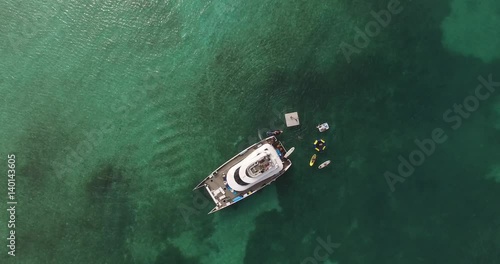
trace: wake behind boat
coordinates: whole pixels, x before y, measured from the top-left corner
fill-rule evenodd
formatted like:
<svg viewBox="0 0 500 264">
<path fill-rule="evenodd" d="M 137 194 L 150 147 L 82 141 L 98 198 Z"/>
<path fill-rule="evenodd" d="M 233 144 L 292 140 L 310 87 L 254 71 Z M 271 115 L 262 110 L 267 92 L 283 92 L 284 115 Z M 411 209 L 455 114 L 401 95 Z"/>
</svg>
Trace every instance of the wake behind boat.
<svg viewBox="0 0 500 264">
<path fill-rule="evenodd" d="M 194 190 L 204 187 L 216 205 L 208 214 L 218 211 L 246 198 L 256 192 L 273 182 L 291 167 L 292 163 L 288 158 L 287 152 L 282 143 L 273 135 L 254 144 L 242 151 L 219 167 L 194 188 Z"/>
</svg>

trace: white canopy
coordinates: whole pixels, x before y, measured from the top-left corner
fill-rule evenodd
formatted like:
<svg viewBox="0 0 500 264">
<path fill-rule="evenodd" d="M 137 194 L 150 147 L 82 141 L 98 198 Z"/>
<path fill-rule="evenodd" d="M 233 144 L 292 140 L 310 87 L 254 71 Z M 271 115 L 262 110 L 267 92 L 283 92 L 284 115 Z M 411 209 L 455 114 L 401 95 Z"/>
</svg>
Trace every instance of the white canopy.
<svg viewBox="0 0 500 264">
<path fill-rule="evenodd" d="M 283 169 L 283 164 L 275 149 L 272 145 L 268 144 L 264 144 L 257 149 L 242 161 L 235 165 L 228 171 L 226 179 L 229 186 L 236 191 L 242 191 L 246 190 L 264 180 L 276 174 Z M 255 177 L 249 177 L 246 175 L 246 171 L 250 166 L 263 157 L 263 156 L 267 156 L 271 159 L 270 163 L 274 165 L 272 168 L 270 168 L 261 174 Z M 249 184 L 245 185 L 241 185 L 237 183 L 234 177 L 236 170 L 238 170 L 238 175 L 241 180 Z"/>
</svg>

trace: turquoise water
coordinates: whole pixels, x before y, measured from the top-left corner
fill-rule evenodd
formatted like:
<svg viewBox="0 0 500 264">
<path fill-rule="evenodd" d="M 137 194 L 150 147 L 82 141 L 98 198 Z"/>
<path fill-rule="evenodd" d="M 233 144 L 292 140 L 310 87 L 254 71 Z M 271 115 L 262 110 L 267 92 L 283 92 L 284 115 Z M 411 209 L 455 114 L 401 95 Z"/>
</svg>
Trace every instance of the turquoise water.
<svg viewBox="0 0 500 264">
<path fill-rule="evenodd" d="M 500 6 L 496 0 L 474 2 L 463 0 L 441 1 L 339 1 L 192 1 L 6 1 L 0 3 L 0 89 L 1 95 L 0 164 L 5 188 L 0 186 L 1 198 L 7 194 L 7 154 L 16 155 L 16 257 L 8 256 L 7 239 L 0 252 L 1 263 L 411 263 L 499 263 L 500 217 L 497 207 L 500 200 L 500 166 L 499 159 L 500 101 L 495 83 L 500 81 Z M 191 189 L 215 168 L 259 138 L 257 133 L 282 128 L 285 132 L 281 138 L 287 148 L 295 147 L 292 169 L 272 185 L 251 198 L 211 216 L 206 214 L 212 208 L 211 199 Z M 447 138 L 407 177 L 400 176 L 398 155 L 407 160 L 418 147 L 413 141 L 432 138 L 434 129 L 441 128 Z M 447 119 L 442 116 L 456 104 L 472 103 L 482 75 L 486 80 L 491 73 L 494 91 L 481 89 L 490 96 L 462 116 L 455 112 Z M 333 164 L 321 171 L 308 167 L 313 142 L 318 136 L 327 140 L 327 151 L 318 156 L 318 162 L 330 159 Z M 356 39 L 357 30 L 365 32 L 367 24 L 376 21 L 370 11 L 385 15 L 381 10 L 394 10 L 389 21 L 364 39 Z M 286 129 L 283 114 L 299 111 L 301 126 Z M 1 210 L 0 235 L 7 238 L 8 212 Z M 321 135 L 314 126 L 328 121 L 333 129 Z M 323 249 L 325 240 L 335 244 L 335 249 Z M 347 56 L 342 48 L 349 44 L 354 52 Z M 395 175 L 389 185 L 386 176 L 388 171 Z"/>
</svg>

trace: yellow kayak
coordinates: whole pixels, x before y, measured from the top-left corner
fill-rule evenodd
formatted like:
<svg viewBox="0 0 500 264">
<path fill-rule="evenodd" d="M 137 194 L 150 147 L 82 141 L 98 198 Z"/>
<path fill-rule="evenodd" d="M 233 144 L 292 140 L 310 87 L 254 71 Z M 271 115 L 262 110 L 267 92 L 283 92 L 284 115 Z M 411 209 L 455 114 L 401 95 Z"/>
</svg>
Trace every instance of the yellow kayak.
<svg viewBox="0 0 500 264">
<path fill-rule="evenodd" d="M 313 166 L 316 160 L 316 154 L 315 154 L 311 157 L 309 165 L 312 166 Z"/>
</svg>

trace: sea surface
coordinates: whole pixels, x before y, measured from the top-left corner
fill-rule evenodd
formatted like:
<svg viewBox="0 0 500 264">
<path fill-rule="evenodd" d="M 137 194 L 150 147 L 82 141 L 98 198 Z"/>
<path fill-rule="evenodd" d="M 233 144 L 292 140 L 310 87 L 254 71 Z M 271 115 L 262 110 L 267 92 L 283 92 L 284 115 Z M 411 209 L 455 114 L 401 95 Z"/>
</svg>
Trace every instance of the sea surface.
<svg viewBox="0 0 500 264">
<path fill-rule="evenodd" d="M 500 263 L 500 2 L 496 0 L 472 1 L 399 0 L 253 1 L 231 0 L 194 1 L 176 0 L 59 0 L 23 1 L 5 0 L 0 2 L 0 246 L 0 263 L 55 263 L 260 264 L 313 263 L 346 264 Z M 207 216 L 213 205 L 205 194 L 191 189 L 222 163 L 272 129 L 284 129 L 280 138 L 287 148 L 295 147 L 292 169 L 264 190 L 228 209 Z M 315 138 L 325 139 L 328 149 L 318 155 L 318 163 L 329 159 L 333 163 L 322 171 L 308 165 Z M 8 190 L 8 155 L 15 155 L 15 189 Z M 300 126 L 286 128 L 284 113 L 299 112 Z M 320 134 L 315 125 L 328 121 L 332 129 Z M 15 201 L 15 228 L 7 226 L 12 213 L 10 202 Z M 7 239 L 14 230 L 16 239 Z M 15 251 L 7 246 L 15 241 Z"/>
</svg>

